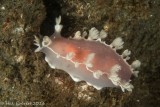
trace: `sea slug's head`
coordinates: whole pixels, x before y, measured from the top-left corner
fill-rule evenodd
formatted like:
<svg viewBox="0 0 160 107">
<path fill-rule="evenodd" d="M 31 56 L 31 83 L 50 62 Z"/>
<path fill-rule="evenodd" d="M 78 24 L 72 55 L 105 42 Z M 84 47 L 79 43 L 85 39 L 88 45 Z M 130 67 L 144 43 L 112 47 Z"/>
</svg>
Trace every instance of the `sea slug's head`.
<svg viewBox="0 0 160 107">
<path fill-rule="evenodd" d="M 39 38 L 35 36 L 35 41 L 34 39 L 35 43 L 34 44 L 39 47 L 34 51 L 37 52 L 41 51 L 44 47 L 48 47 L 52 42 L 51 40 L 48 36 L 44 36 L 42 42 L 41 42 Z"/>
</svg>

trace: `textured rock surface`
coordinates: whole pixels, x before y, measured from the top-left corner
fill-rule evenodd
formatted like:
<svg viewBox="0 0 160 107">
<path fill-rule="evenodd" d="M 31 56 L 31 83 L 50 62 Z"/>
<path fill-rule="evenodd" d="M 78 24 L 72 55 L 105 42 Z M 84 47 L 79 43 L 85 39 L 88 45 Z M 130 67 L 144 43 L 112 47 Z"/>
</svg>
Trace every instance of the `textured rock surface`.
<svg viewBox="0 0 160 107">
<path fill-rule="evenodd" d="M 127 107 L 143 107 L 141 106 L 150 107 L 158 107 L 160 100 L 159 98 L 160 94 L 160 88 L 159 84 L 160 80 L 160 75 L 159 71 L 160 67 L 159 62 L 160 64 L 160 29 L 160 16 L 159 12 L 160 4 L 160 0 L 127 0 L 129 1 L 121 0 L 87 0 L 83 1 L 73 0 L 59 0 L 57 3 L 56 0 L 44 0 L 44 2 L 39 0 L 1 0 L 0 3 L 0 76 L 0 105 L 4 105 L 17 102 L 44 102 L 45 106 L 71 107 L 120 107 L 118 106 Z M 109 43 L 117 36 L 121 36 L 125 42 L 124 46 L 132 51 L 132 61 L 136 58 L 140 60 L 142 63 L 141 71 L 138 78 L 133 78 L 132 83 L 135 87 L 132 93 L 128 92 L 124 93 L 118 88 L 108 88 L 98 91 L 91 87 L 87 87 L 84 82 L 78 83 L 74 83 L 70 77 L 63 71 L 51 69 L 44 60 L 44 55 L 39 53 L 34 53 L 35 46 L 33 44 L 33 39 L 35 34 L 50 35 L 54 32 L 55 17 L 62 13 L 62 23 L 64 27 L 62 32 L 66 37 L 75 35 L 73 34 L 78 30 L 82 30 L 89 29 L 94 26 L 99 29 L 104 28 L 108 33 L 108 39 L 105 41 Z"/>
</svg>

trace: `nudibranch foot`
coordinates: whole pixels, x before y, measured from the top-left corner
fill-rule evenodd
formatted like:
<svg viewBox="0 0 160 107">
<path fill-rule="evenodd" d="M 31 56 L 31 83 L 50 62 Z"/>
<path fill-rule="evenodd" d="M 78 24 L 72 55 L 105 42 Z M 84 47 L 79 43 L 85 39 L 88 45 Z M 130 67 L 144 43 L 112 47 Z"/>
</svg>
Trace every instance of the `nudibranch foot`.
<svg viewBox="0 0 160 107">
<path fill-rule="evenodd" d="M 125 90 L 132 91 L 133 87 L 134 86 L 130 83 L 130 79 L 132 75 L 138 76 L 139 71 L 138 70 L 141 64 L 139 60 L 134 61 L 131 65 L 126 61 L 130 59 L 131 50 L 130 52 L 127 48 L 120 56 L 116 51 L 117 50 L 122 49 L 124 44 L 124 43 L 121 37 L 118 37 L 109 45 L 104 42 L 103 39 L 107 37 L 107 33 L 103 30 L 99 31 L 94 27 L 89 30 L 89 34 L 85 31 L 82 33 L 79 31 L 76 32 L 73 38 L 65 38 L 60 35 L 61 31 L 63 27 L 60 23 L 61 23 L 61 17 L 57 17 L 59 18 L 56 18 L 55 33 L 50 37 L 47 36 L 43 37 L 42 43 L 36 36 L 35 39 L 35 45 L 39 47 L 34 51 L 37 52 L 43 52 L 45 55 L 45 60 L 49 65 L 50 67 L 54 69 L 54 68 L 61 69 L 67 72 L 75 82 L 84 81 L 90 86 L 92 86 L 98 90 L 99 90 L 105 87 L 121 87 L 122 91 L 124 92 Z"/>
<path fill-rule="evenodd" d="M 70 75 L 72 79 L 76 82 L 78 82 L 83 81 L 78 78 L 71 75 Z"/>
</svg>

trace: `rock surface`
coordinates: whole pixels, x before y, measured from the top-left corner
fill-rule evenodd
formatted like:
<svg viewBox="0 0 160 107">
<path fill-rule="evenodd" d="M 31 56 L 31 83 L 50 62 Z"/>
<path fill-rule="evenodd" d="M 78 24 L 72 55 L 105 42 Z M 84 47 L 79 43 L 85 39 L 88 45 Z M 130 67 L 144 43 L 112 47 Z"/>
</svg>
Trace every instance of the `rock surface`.
<svg viewBox="0 0 160 107">
<path fill-rule="evenodd" d="M 86 0 L 84 1 L 72 0 L 15 0 L 1 0 L 0 3 L 0 77 L 0 106 L 9 105 L 15 106 L 16 105 L 43 105 L 47 107 L 121 107 L 158 107 L 160 103 L 159 95 L 160 97 L 160 71 L 159 73 L 160 65 L 160 29 L 160 16 L 159 12 L 160 4 L 160 0 L 127 0 L 129 1 L 121 0 Z M 132 61 L 136 58 L 142 62 L 140 73 L 138 78 L 133 78 L 132 81 L 134 88 L 132 93 L 128 92 L 123 93 L 120 88 L 108 88 L 98 91 L 91 87 L 88 87 L 84 82 L 74 83 L 72 80 L 64 71 L 51 69 L 44 60 L 44 55 L 40 53 L 34 53 L 35 46 L 34 45 L 34 35 L 38 35 L 41 37 L 46 35 L 50 36 L 54 31 L 55 17 L 59 16 L 60 13 L 62 15 L 63 33 L 66 37 L 73 36 L 77 30 L 87 30 L 94 26 L 99 29 L 104 28 L 108 33 L 108 39 L 105 41 L 109 43 L 117 36 L 121 36 L 125 42 L 125 48 L 132 50 Z"/>
</svg>

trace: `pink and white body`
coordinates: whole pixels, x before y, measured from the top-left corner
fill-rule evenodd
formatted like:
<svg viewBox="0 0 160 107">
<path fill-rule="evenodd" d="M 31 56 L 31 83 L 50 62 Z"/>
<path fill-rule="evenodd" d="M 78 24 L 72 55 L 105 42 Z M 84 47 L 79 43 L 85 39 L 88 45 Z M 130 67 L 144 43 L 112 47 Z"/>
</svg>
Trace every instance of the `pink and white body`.
<svg viewBox="0 0 160 107">
<path fill-rule="evenodd" d="M 59 18 L 56 18 L 55 33 L 50 37 L 46 36 L 44 37 L 42 43 L 40 43 L 40 40 L 36 37 L 35 41 L 35 45 L 39 46 L 38 47 L 35 51 L 36 52 L 43 52 L 45 55 L 45 59 L 48 63 L 50 67 L 54 69 L 56 68 L 61 69 L 67 72 L 75 82 L 84 81 L 89 85 L 92 86 L 98 90 L 102 89 L 104 87 L 117 87 L 117 86 L 121 87 L 122 91 L 129 90 L 127 91 L 132 91 L 133 87 L 134 86 L 130 83 L 130 79 L 132 75 L 138 76 L 138 73 L 137 68 L 139 68 L 141 64 L 139 60 L 136 60 L 130 65 L 125 61 L 130 59 L 129 55 L 132 53 L 127 49 L 120 55 L 115 50 L 122 49 L 124 43 L 120 37 L 117 38 L 109 45 L 104 42 L 100 40 L 106 38 L 107 34 L 104 30 L 99 31 L 95 28 L 94 27 L 89 30 L 88 38 L 87 39 L 83 38 L 86 37 L 88 33 L 84 32 L 83 31 L 82 36 L 80 31 L 76 32 L 74 37 L 72 38 L 65 38 L 61 36 L 61 30 L 63 26 L 60 24 L 61 20 L 61 17 L 57 17 Z"/>
</svg>

